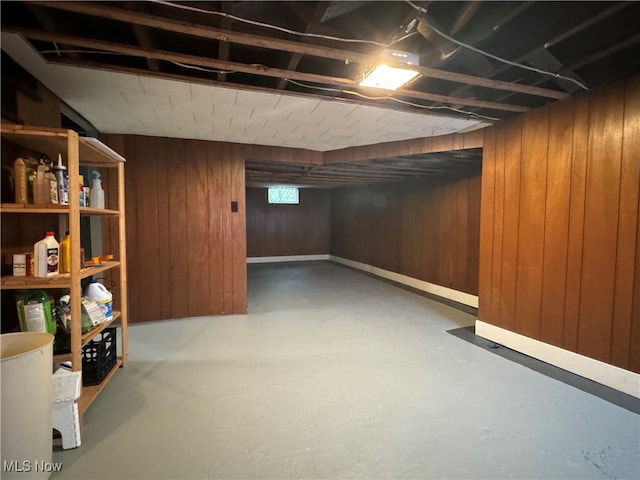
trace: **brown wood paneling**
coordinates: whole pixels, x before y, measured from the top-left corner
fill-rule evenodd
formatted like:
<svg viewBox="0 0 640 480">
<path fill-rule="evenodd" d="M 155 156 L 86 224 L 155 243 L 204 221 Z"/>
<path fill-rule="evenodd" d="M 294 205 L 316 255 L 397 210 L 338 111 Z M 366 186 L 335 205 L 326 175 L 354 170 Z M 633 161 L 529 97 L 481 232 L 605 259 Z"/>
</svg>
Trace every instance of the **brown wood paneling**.
<svg viewBox="0 0 640 480">
<path fill-rule="evenodd" d="M 635 371 L 640 371 L 640 289 L 638 285 L 639 270 L 640 154 L 640 75 L 528 113 L 497 125 L 485 133 L 483 185 L 480 293 L 480 318 L 484 321 L 577 353 Z M 504 198 L 500 199 L 496 165 L 500 162 L 498 132 L 505 131 Z M 502 208 L 502 225 L 489 229 L 487 219 L 499 223 Z M 491 308 L 497 294 L 500 306 L 497 312 Z M 494 194 L 493 202 L 483 201 L 490 192 Z M 496 233 L 502 228 L 502 242 Z"/>
<path fill-rule="evenodd" d="M 26 125 L 61 128 L 61 110 L 60 101 L 58 97 L 40 83 L 38 83 L 38 94 L 41 100 L 35 100 L 21 91 L 17 91 L 16 96 L 18 117 Z"/>
<path fill-rule="evenodd" d="M 138 220 L 139 216 L 138 208 L 139 198 L 138 181 L 142 182 L 144 178 L 143 164 L 139 161 L 128 159 L 125 171 L 126 211 L 126 225 L 128 265 L 127 272 L 129 307 L 129 322 L 135 322 L 141 319 L 141 310 L 142 303 L 140 290 L 144 271 L 140 271 L 141 267 L 139 252 L 139 224 Z M 135 155 L 135 139 L 130 136 L 123 136 L 124 152 L 120 152 L 127 158 L 131 155 Z"/>
<path fill-rule="evenodd" d="M 503 126 L 504 136 L 500 138 L 504 143 L 505 152 L 503 214 L 501 266 L 500 282 L 498 304 L 496 316 L 500 326 L 510 329 L 514 328 L 516 321 L 516 295 L 517 289 L 518 255 L 519 232 L 517 227 L 520 220 L 520 189 L 522 138 L 522 122 L 520 117 L 511 123 Z"/>
<path fill-rule="evenodd" d="M 168 257 L 169 252 L 167 247 L 169 236 L 169 232 L 172 227 L 172 219 L 169 214 L 169 204 L 171 200 L 168 193 L 172 179 L 170 176 L 170 171 L 168 167 L 169 161 L 167 153 L 166 139 L 160 139 L 154 143 L 153 152 L 155 156 L 157 164 L 156 174 L 158 235 L 164 239 L 164 246 L 161 246 L 159 252 L 159 291 L 160 295 L 159 314 L 161 319 L 170 318 L 171 306 L 171 263 Z"/>
<path fill-rule="evenodd" d="M 500 311 L 503 265 L 504 216 L 505 204 L 505 180 L 506 146 L 505 129 L 502 127 L 497 127 L 495 132 L 496 138 L 495 142 L 494 183 L 493 214 L 493 256 L 489 261 L 491 262 L 493 271 L 491 294 L 491 311 L 495 316 Z M 503 317 L 502 322 L 506 321 Z"/>
<path fill-rule="evenodd" d="M 232 190 L 230 198 L 238 203 L 238 212 L 230 212 L 232 220 L 232 237 L 227 240 L 231 243 L 233 260 L 233 301 L 230 312 L 246 312 L 247 306 L 247 277 L 246 260 L 247 256 L 246 247 L 246 214 L 245 191 L 245 164 L 242 156 L 237 150 L 233 156 L 230 170 L 230 174 L 232 181 Z"/>
<path fill-rule="evenodd" d="M 270 205 L 267 200 L 267 188 L 246 188 L 247 226 L 247 253 L 248 257 L 328 254 L 330 249 L 330 193 L 326 190 L 307 188 L 299 189 L 300 201 L 299 205 Z"/>
<path fill-rule="evenodd" d="M 493 275 L 494 219 L 495 184 L 496 180 L 495 169 L 497 146 L 497 134 L 495 128 L 487 128 L 484 135 L 481 199 L 480 248 L 479 273 L 479 302 L 478 315 L 481 320 L 494 319 L 495 323 L 500 320 L 493 308 Z"/>
<path fill-rule="evenodd" d="M 139 277 L 136 300 L 140 303 L 139 308 L 140 318 L 162 319 L 160 308 L 161 295 L 160 260 L 160 252 L 165 239 L 160 236 L 158 225 L 159 216 L 158 207 L 158 196 L 166 192 L 158 192 L 157 183 L 158 169 L 164 167 L 157 164 L 157 140 L 149 137 L 142 137 L 135 142 L 133 160 L 138 162 L 138 168 L 133 171 L 139 175 L 136 179 L 136 185 L 137 201 L 135 205 L 137 212 L 137 259 L 139 263 L 138 270 Z M 140 158 L 144 158 L 143 165 L 139 166 Z"/>
<path fill-rule="evenodd" d="M 227 313 L 245 313 L 246 307 L 245 211 L 243 206 L 244 178 L 243 148 L 234 145 L 202 141 L 134 136 L 124 136 L 124 155 L 127 159 L 126 178 L 127 225 L 129 257 L 128 261 L 131 322 Z M 230 201 L 239 197 L 239 212 L 231 216 Z"/>
<path fill-rule="evenodd" d="M 209 212 L 206 207 L 209 199 L 208 152 L 207 143 L 191 141 L 186 146 L 185 157 L 191 159 L 186 172 L 186 182 L 188 191 L 187 212 L 187 239 L 189 247 L 189 256 L 193 259 L 201 259 L 191 263 L 188 270 L 188 285 L 198 285 L 198 288 L 191 288 L 188 293 L 189 303 L 189 316 L 207 315 L 210 311 L 208 295 L 204 294 L 209 292 L 209 259 L 212 246 L 209 242 L 209 223 L 210 215 L 217 212 Z"/>
<path fill-rule="evenodd" d="M 179 318 L 188 315 L 189 307 L 189 295 L 188 270 L 190 266 L 190 261 L 193 257 L 190 251 L 187 233 L 187 223 L 189 195 L 186 174 L 187 167 L 184 156 L 187 140 L 176 140 L 168 141 L 164 140 L 164 145 L 167 152 L 166 164 L 164 166 L 169 181 L 166 192 L 167 196 L 170 200 L 168 204 L 167 216 L 169 220 L 169 229 L 167 239 L 169 270 L 169 276 L 166 280 L 170 287 L 170 310 L 162 317 L 167 318 Z"/>
<path fill-rule="evenodd" d="M 617 238 L 620 196 L 620 176 L 624 98 L 619 91 L 609 88 L 592 93 L 589 140 L 588 167 L 587 172 L 583 246 L 583 265 L 580 304 L 580 317 L 578 341 L 579 352 L 596 359 L 609 362 L 611 353 L 611 321 L 613 313 Z"/>
<path fill-rule="evenodd" d="M 209 311 L 218 312 L 225 312 L 225 296 L 218 293 L 224 289 L 225 281 L 224 272 L 226 242 L 223 227 L 223 220 L 227 218 L 222 213 L 227 195 L 224 190 L 225 180 L 224 172 L 225 156 L 222 150 L 223 146 L 215 143 L 207 145 L 208 160 L 207 164 L 209 192 L 208 199 L 208 223 L 209 227 L 208 238 L 211 246 L 216 246 L 208 253 L 210 262 L 213 267 L 209 269 Z"/>
<path fill-rule="evenodd" d="M 590 111 L 589 96 L 582 95 L 577 97 L 574 102 L 574 118 L 572 152 L 569 182 L 570 199 L 569 204 L 569 225 L 568 236 L 567 269 L 565 295 L 564 316 L 563 347 L 572 351 L 578 351 L 578 329 L 580 317 L 580 301 L 583 255 L 584 212 L 586 189 L 586 181 Z"/>
<path fill-rule="evenodd" d="M 469 172 L 465 175 L 441 177 L 436 179 L 406 182 L 394 185 L 379 185 L 375 187 L 362 187 L 342 188 L 332 191 L 331 238 L 331 254 L 378 267 L 432 283 L 477 295 L 478 273 L 478 231 L 480 227 L 480 177 L 479 172 Z"/>
<path fill-rule="evenodd" d="M 544 253 L 542 279 L 541 328 L 540 339 L 557 346 L 562 345 L 564 330 L 564 299 L 566 282 L 569 217 L 570 190 L 567 186 L 567 174 L 571 169 L 572 144 L 573 138 L 574 106 L 572 101 L 553 104 L 550 108 L 549 144 L 549 154 L 546 179 L 546 209 L 544 235 Z"/>
<path fill-rule="evenodd" d="M 542 281 L 543 249 L 546 190 L 547 159 L 549 122 L 548 108 L 543 108 L 534 111 L 523 120 L 520 204 L 520 214 L 518 228 L 519 237 L 518 250 L 516 306 L 516 322 L 518 330 L 528 336 L 539 337 Z"/>
<path fill-rule="evenodd" d="M 640 77 L 627 82 L 625 86 L 624 111 L 622 136 L 623 140 L 621 162 L 620 193 L 617 254 L 615 271 L 614 306 L 612 328 L 611 355 L 611 363 L 624 368 L 629 368 L 632 328 L 635 262 L 639 242 L 638 233 L 638 201 L 640 194 Z M 632 347 L 638 349 L 640 345 L 637 343 Z"/>
</svg>

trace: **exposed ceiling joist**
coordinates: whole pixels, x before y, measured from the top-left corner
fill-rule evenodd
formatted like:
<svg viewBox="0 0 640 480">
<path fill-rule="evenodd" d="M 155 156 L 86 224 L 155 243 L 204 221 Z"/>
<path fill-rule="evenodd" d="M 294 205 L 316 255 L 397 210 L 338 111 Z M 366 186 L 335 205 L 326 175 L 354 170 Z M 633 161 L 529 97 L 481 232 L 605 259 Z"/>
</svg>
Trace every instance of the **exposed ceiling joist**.
<svg viewBox="0 0 640 480">
<path fill-rule="evenodd" d="M 281 78 L 332 85 L 344 88 L 353 88 L 357 86 L 352 79 L 320 75 L 265 67 L 261 65 L 247 65 L 235 62 L 217 60 L 199 56 L 181 54 L 160 50 L 137 47 L 119 43 L 94 40 L 72 35 L 46 32 L 41 31 L 8 26 L 7 30 L 15 31 L 29 39 L 47 41 L 113 52 L 143 58 L 152 58 L 181 64 L 185 63 L 202 67 L 231 71 L 237 71 L 275 78 Z M 515 105 L 426 93 L 405 89 L 397 89 L 396 94 L 400 96 L 462 106 L 470 106 L 500 111 L 521 112 L 529 111 L 529 108 Z M 383 95 L 380 99 L 389 98 Z"/>
<path fill-rule="evenodd" d="M 33 4 L 125 22 L 133 24 L 142 25 L 198 37 L 296 53 L 365 65 L 375 64 L 377 60 L 374 55 L 368 55 L 356 52 L 249 34 L 199 25 L 183 21 L 169 19 L 140 13 L 124 12 L 120 9 L 96 3 L 70 2 L 50 2 L 34 1 Z M 459 83 L 522 93 L 556 99 L 566 98 L 567 94 L 563 92 L 513 83 L 494 80 L 421 66 L 416 68 L 423 76 Z"/>
</svg>

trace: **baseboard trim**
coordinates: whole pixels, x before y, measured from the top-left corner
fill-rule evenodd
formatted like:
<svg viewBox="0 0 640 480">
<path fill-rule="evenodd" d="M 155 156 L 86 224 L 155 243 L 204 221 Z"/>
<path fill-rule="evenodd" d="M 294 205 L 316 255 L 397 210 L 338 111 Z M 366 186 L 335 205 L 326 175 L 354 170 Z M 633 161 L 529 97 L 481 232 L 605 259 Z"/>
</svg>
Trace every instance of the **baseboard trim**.
<svg viewBox="0 0 640 480">
<path fill-rule="evenodd" d="M 317 255 L 299 255 L 277 256 L 253 257 L 247 257 L 247 264 L 258 263 L 268 263 L 287 262 L 304 261 L 308 261 L 329 260 L 330 254 L 319 254 Z"/>
<path fill-rule="evenodd" d="M 464 292 L 462 292 L 414 278 L 359 262 L 332 255 L 331 254 L 329 260 L 344 265 L 373 274 L 373 275 L 387 279 L 416 289 L 425 292 L 457 302 L 474 308 L 478 308 L 478 297 Z"/>
<path fill-rule="evenodd" d="M 476 319 L 475 328 L 475 334 L 516 351 L 615 389 L 640 399 L 640 375 L 630 371 L 540 341 L 487 323 Z"/>
</svg>

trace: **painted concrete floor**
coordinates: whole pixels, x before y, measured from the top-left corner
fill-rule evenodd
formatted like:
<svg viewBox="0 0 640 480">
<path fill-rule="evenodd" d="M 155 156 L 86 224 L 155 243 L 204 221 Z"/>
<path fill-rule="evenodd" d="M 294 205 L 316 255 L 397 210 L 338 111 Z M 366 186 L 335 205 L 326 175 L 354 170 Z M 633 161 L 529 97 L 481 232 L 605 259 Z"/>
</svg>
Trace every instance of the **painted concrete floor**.
<svg viewBox="0 0 640 480">
<path fill-rule="evenodd" d="M 603 479 L 640 477 L 640 417 L 630 411 L 493 354 L 446 332 L 473 323 L 473 316 L 338 265 L 315 263 L 249 265 L 249 314 L 188 319 L 139 325 L 130 328 L 130 365 L 119 372 L 86 414 L 81 448 L 54 452 L 54 461 L 63 462 L 63 470 L 51 478 L 182 479 L 380 479 L 462 478 L 469 479 L 531 478 Z"/>
</svg>

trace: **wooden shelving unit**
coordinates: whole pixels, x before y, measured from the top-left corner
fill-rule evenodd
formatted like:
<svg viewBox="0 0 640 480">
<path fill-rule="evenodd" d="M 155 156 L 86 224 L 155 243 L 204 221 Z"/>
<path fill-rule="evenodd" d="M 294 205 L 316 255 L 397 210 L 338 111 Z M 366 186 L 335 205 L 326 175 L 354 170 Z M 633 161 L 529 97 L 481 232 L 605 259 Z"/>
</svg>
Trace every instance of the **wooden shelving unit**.
<svg viewBox="0 0 640 480">
<path fill-rule="evenodd" d="M 2 124 L 1 129 L 2 140 L 12 142 L 31 151 L 35 151 L 54 159 L 62 152 L 70 179 L 78 179 L 80 165 L 117 169 L 117 185 L 112 185 L 108 188 L 117 188 L 117 208 L 103 209 L 80 207 L 78 195 L 70 194 L 69 206 L 2 203 L 0 207 L 1 216 L 38 214 L 68 216 L 68 228 L 71 240 L 71 272 L 47 278 L 4 276 L 0 278 L 0 290 L 31 289 L 69 289 L 71 298 L 71 350 L 69 354 L 55 356 L 54 362 L 71 361 L 73 371 L 82 371 L 82 348 L 105 329 L 111 326 L 119 326 L 121 353 L 114 367 L 99 385 L 83 387 L 79 403 L 81 414 L 85 411 L 109 381 L 118 368 L 127 364 L 128 356 L 127 313 L 127 290 L 124 185 L 124 158 L 96 139 L 79 137 L 76 132 L 69 130 Z M 84 334 L 81 331 L 81 300 L 82 295 L 81 280 L 114 269 L 119 269 L 119 284 L 113 287 L 118 290 L 119 305 L 115 305 L 113 319 Z M 117 253 L 114 260 L 81 269 L 80 254 L 80 216 L 96 216 L 102 218 L 116 218 L 118 228 Z"/>
</svg>

